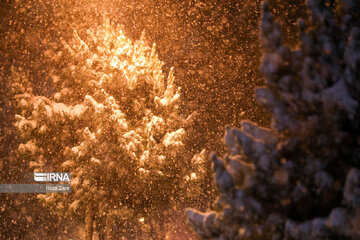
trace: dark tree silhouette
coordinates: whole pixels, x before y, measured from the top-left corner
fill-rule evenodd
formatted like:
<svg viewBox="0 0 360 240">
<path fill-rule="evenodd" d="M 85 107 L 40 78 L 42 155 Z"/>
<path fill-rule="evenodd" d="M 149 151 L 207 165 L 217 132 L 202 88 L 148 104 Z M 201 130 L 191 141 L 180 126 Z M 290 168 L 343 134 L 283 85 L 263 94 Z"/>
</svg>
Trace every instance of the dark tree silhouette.
<svg viewBox="0 0 360 240">
<path fill-rule="evenodd" d="M 261 70 L 265 77 L 265 87 L 256 89 L 256 96 L 259 102 L 269 110 L 272 116 L 271 127 L 267 130 L 247 121 L 241 123 L 241 129 L 227 128 L 225 142 L 230 152 L 224 159 L 212 156 L 215 174 L 215 182 L 220 194 L 217 203 L 219 210 L 215 212 L 203 213 L 188 209 L 187 213 L 190 224 L 202 238 L 225 239 L 356 239 L 360 237 L 358 227 L 360 219 L 360 131 L 359 127 L 360 76 L 359 72 L 360 62 L 360 5 L 358 0 L 326 1 L 308 0 L 306 4 L 310 11 L 310 18 L 306 20 L 299 20 L 300 44 L 292 49 L 283 43 L 282 32 L 269 11 L 268 4 L 264 2 L 261 26 L 261 39 L 264 51 Z"/>
</svg>

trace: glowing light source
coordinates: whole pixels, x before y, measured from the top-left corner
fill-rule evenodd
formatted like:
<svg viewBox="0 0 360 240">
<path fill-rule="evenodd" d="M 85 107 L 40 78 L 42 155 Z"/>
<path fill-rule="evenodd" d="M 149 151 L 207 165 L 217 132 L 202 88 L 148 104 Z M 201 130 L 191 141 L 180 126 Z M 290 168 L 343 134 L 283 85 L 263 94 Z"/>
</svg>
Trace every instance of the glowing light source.
<svg viewBox="0 0 360 240">
<path fill-rule="evenodd" d="M 144 218 L 140 218 L 139 221 L 140 222 L 144 222 L 145 219 Z"/>
</svg>

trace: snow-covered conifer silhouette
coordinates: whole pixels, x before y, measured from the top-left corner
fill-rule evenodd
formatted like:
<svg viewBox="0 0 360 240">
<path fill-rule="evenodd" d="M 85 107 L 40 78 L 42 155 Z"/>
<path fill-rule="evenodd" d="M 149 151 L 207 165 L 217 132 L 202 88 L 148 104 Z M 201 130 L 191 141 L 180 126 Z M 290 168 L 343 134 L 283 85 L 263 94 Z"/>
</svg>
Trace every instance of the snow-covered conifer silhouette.
<svg viewBox="0 0 360 240">
<path fill-rule="evenodd" d="M 180 88 L 176 87 L 172 69 L 166 78 L 162 71 L 162 63 L 158 58 L 154 47 L 148 47 L 143 36 L 133 43 L 126 37 L 119 26 L 107 21 L 81 33 L 75 31 L 73 40 L 67 41 L 59 39 L 62 44 L 44 52 L 56 66 L 47 76 L 52 79 L 52 92 L 45 96 L 35 94 L 25 71 L 13 69 L 13 90 L 17 103 L 16 126 L 20 134 L 22 143 L 18 147 L 18 156 L 28 162 L 35 171 L 56 172 L 64 171 L 72 173 L 72 194 L 46 194 L 40 195 L 41 200 L 55 212 L 61 216 L 79 216 L 85 223 L 86 239 L 91 239 L 94 229 L 107 232 L 107 239 L 113 237 L 114 226 L 120 221 L 138 222 L 143 217 L 148 224 L 148 216 L 160 225 L 163 220 L 161 211 L 171 209 L 191 194 L 185 193 L 196 189 L 195 185 L 201 182 L 202 152 L 191 159 L 185 152 L 183 141 L 186 136 L 186 127 L 191 117 L 183 118 L 179 115 Z M 125 227 L 117 227 L 125 231 Z"/>
<path fill-rule="evenodd" d="M 227 127 L 225 141 L 230 153 L 222 159 L 215 155 L 211 157 L 214 163 L 215 179 L 220 195 L 217 201 L 218 211 L 202 213 L 189 209 L 187 213 L 190 224 L 199 235 L 206 239 L 286 239 L 290 240 L 329 239 L 360 239 L 359 227 L 360 217 L 360 136 L 359 120 L 360 80 L 359 70 L 360 64 L 360 3 L 354 0 L 330 1 L 307 0 L 307 5 L 310 11 L 310 21 L 299 20 L 300 38 L 298 47 L 293 49 L 282 43 L 282 34 L 278 25 L 273 18 L 266 3 L 264 3 L 261 27 L 261 38 L 264 50 L 261 69 L 264 75 L 266 87 L 256 89 L 256 96 L 259 102 L 269 110 L 272 116 L 272 123 L 268 130 L 245 120 L 239 129 Z"/>
</svg>

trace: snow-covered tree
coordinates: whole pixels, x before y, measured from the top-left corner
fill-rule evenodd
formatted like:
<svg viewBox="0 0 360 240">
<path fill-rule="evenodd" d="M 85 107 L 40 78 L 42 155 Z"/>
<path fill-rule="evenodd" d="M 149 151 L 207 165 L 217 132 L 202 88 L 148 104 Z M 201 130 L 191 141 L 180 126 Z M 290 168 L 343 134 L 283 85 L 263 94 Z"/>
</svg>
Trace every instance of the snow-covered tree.
<svg viewBox="0 0 360 240">
<path fill-rule="evenodd" d="M 266 86 L 256 90 L 256 98 L 272 113 L 272 122 L 269 130 L 247 121 L 243 122 L 240 129 L 226 128 L 225 142 L 230 152 L 224 159 L 212 156 L 215 174 L 215 182 L 220 193 L 217 203 L 219 210 L 212 212 L 202 213 L 189 209 L 187 213 L 189 222 L 196 232 L 205 239 L 286 239 L 290 240 L 329 239 L 359 239 L 360 205 L 360 127 L 359 122 L 360 104 L 360 2 L 355 0 L 326 1 L 308 0 L 306 3 L 309 9 L 310 20 L 299 20 L 300 38 L 298 46 L 293 49 L 282 43 L 282 32 L 270 13 L 266 2 L 263 6 L 263 13 L 261 25 L 261 39 L 265 52 L 263 56 L 261 69 L 265 77 Z"/>
<path fill-rule="evenodd" d="M 25 159 L 35 171 L 66 171 L 72 173 L 72 194 L 44 194 L 39 196 L 52 210 L 60 215 L 76 215 L 84 219 L 86 238 L 91 239 L 94 227 L 107 229 L 107 240 L 112 236 L 112 229 L 116 219 L 133 221 L 144 218 L 146 223 L 150 216 L 161 224 L 162 211 L 170 209 L 184 200 L 201 180 L 203 152 L 190 159 L 182 143 L 186 135 L 185 130 L 193 115 L 185 119 L 177 112 L 180 99 L 180 88 L 175 86 L 173 70 L 165 77 L 162 71 L 162 62 L 158 59 L 155 49 L 155 45 L 151 48 L 147 46 L 144 37 L 133 43 L 125 36 L 120 27 L 107 21 L 81 33 L 75 31 L 73 40 L 69 41 L 60 40 L 62 44 L 46 51 L 51 63 L 58 66 L 47 74 L 52 80 L 54 90 L 46 96 L 35 95 L 25 72 L 14 69 L 12 76 L 13 80 L 13 90 L 17 103 L 16 125 L 22 141 L 18 149 L 19 157 Z"/>
</svg>

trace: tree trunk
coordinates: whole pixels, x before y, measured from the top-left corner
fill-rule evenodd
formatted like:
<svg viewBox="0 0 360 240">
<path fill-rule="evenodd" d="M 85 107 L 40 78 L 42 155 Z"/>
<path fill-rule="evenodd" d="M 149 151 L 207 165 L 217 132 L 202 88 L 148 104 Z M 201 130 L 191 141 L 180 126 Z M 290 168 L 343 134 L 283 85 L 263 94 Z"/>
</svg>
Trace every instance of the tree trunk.
<svg viewBox="0 0 360 240">
<path fill-rule="evenodd" d="M 92 203 L 89 203 L 89 204 L 86 209 L 85 216 L 85 240 L 92 240 L 93 230 L 93 216 L 94 216 L 93 212 L 93 208 Z"/>
<path fill-rule="evenodd" d="M 113 240 L 114 238 L 114 233 L 113 229 L 114 221 L 114 215 L 113 217 L 110 213 L 109 215 L 106 219 L 105 230 L 106 230 L 107 240 Z"/>
<path fill-rule="evenodd" d="M 106 236 L 104 232 L 102 231 L 98 232 L 99 235 L 97 236 L 99 236 L 99 240 L 106 240 Z"/>
<path fill-rule="evenodd" d="M 156 234 L 156 239 L 164 240 L 166 237 L 166 233 L 167 229 L 166 228 L 165 229 L 166 225 L 164 221 L 166 214 L 165 215 L 164 210 L 160 210 L 159 213 L 159 217 L 153 219 L 153 225 L 152 223 L 154 230 L 155 228 Z M 151 232 L 147 233 L 150 234 L 150 233 Z"/>
</svg>

